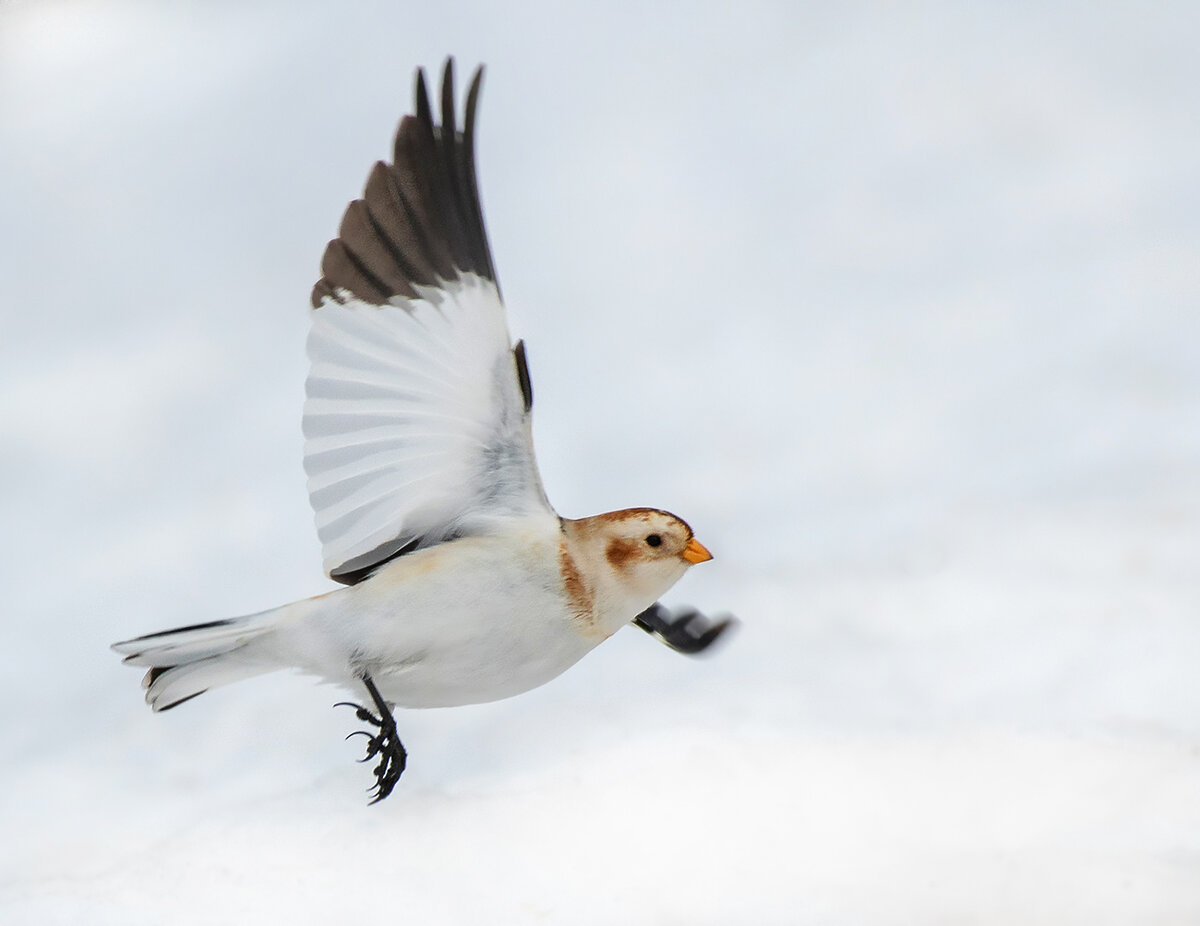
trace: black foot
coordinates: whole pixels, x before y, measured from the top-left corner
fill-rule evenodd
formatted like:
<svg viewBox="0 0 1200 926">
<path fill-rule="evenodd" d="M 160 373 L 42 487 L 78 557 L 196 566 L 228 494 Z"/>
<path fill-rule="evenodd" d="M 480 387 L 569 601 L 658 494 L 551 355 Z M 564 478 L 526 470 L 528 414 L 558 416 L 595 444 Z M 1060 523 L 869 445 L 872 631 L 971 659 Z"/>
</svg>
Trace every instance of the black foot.
<svg viewBox="0 0 1200 926">
<path fill-rule="evenodd" d="M 362 680 L 379 712 L 378 716 L 362 705 L 350 702 L 339 702 L 333 706 L 349 706 L 355 708 L 357 718 L 377 728 L 377 732 L 362 730 L 352 732 L 345 738 L 360 735 L 368 737 L 366 754 L 359 762 L 366 762 L 378 754 L 381 759 L 373 770 L 376 777 L 376 784 L 371 790 L 376 792 L 371 804 L 377 803 L 389 795 L 406 767 L 407 754 L 397 732 L 393 716 L 387 704 L 380 695 L 370 676 L 363 674 Z"/>
<path fill-rule="evenodd" d="M 696 609 L 685 608 L 674 614 L 660 603 L 656 603 L 635 618 L 633 623 L 645 631 L 655 636 L 671 648 L 684 654 L 695 655 L 709 648 L 727 629 L 736 623 L 732 616 L 711 620 Z"/>
</svg>

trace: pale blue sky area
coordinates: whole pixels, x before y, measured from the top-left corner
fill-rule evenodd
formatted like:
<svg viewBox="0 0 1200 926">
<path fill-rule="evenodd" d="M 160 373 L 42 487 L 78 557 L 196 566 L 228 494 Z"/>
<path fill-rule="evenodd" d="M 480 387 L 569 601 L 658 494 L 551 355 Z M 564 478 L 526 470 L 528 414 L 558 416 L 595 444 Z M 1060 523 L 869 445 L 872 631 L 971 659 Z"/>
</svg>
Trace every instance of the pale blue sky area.
<svg viewBox="0 0 1200 926">
<path fill-rule="evenodd" d="M 338 922 L 388 915 L 412 923 L 1174 923 L 1200 920 L 1200 105 L 1195 4 L 645 4 L 87 3 L 0 2 L 0 457 L 0 739 L 0 919 L 7 923 Z M 526 339 L 536 394 L 535 440 L 550 501 L 568 517 L 645 504 L 679 512 L 715 554 L 667 598 L 739 615 L 741 631 L 713 658 L 690 661 L 627 629 L 544 689 L 493 706 L 398 714 L 411 766 L 390 800 L 368 811 L 340 692 L 283 673 L 213 692 L 164 716 L 152 716 L 108 643 L 153 630 L 251 612 L 328 589 L 305 492 L 299 425 L 309 293 L 325 243 L 410 106 L 413 68 L 437 69 L 450 52 L 464 75 L 487 62 L 477 144 L 483 203 L 513 335 Z"/>
</svg>

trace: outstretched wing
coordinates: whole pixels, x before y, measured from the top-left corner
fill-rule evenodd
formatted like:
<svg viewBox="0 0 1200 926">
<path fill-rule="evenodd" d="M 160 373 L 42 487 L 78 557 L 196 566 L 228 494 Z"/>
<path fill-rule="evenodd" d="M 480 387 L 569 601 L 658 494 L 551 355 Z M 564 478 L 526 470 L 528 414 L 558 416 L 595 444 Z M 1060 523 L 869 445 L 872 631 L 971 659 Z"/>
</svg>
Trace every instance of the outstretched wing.
<svg viewBox="0 0 1200 926">
<path fill-rule="evenodd" d="M 474 167 L 474 121 L 483 68 L 477 70 L 469 88 L 463 131 L 456 130 L 452 58 L 443 71 L 440 126 L 434 125 L 422 70 L 416 77 L 416 114 L 404 117 L 397 132 L 393 164 L 375 163 L 362 198 L 351 203 L 322 260 L 322 278 L 313 289 L 314 320 L 308 342 L 310 365 L 304 411 L 305 467 L 327 574 L 350 585 L 393 556 L 453 537 L 488 532 L 505 519 L 549 510 L 537 469 L 530 430 L 532 397 L 522 343 L 512 346 L 485 232 Z"/>
</svg>

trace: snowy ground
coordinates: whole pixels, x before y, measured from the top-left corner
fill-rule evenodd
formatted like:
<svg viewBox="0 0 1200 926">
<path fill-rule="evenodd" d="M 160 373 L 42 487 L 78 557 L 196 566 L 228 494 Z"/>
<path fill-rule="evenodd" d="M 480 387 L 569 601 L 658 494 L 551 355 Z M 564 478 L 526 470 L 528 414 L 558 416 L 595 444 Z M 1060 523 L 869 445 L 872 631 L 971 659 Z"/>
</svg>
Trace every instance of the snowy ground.
<svg viewBox="0 0 1200 926">
<path fill-rule="evenodd" d="M 5 591 L 0 658 L 0 920 L 6 924 L 429 923 L 1183 924 L 1200 922 L 1200 110 L 1195 4 L 713 5 L 568 14 L 562 6 L 75 3 L 9 0 L 0 5 L 0 256 L 7 287 L 0 340 L 0 575 Z M 713 658 L 688 661 L 629 629 L 545 689 L 497 705 L 400 715 L 411 768 L 390 800 L 369 809 L 341 693 L 286 674 L 256 679 L 155 717 L 107 644 L 134 634 L 258 609 L 325 590 L 299 459 L 306 302 L 322 247 L 409 103 L 411 69 L 447 54 L 489 64 L 479 132 L 483 198 L 514 334 L 527 339 L 537 395 L 536 438 L 549 495 L 567 516 L 648 503 L 679 511 L 716 554 L 667 599 L 739 614 L 741 632 Z"/>
</svg>

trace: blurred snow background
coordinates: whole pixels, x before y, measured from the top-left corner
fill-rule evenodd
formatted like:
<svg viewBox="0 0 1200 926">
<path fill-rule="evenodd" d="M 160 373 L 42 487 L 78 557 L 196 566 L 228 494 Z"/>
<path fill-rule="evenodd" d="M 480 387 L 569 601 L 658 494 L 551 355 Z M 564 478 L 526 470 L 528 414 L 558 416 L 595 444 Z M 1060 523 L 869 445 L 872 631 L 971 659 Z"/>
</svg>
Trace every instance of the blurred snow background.
<svg viewBox="0 0 1200 926">
<path fill-rule="evenodd" d="M 0 4 L 0 264 L 6 284 L 0 339 L 0 571 L 4 592 L 0 669 L 0 919 L 5 923 L 322 923 L 390 919 L 416 923 L 1194 923 L 1200 921 L 1200 69 L 1195 4 L 600 4 L 4 3 Z M 323 246 L 410 104 L 413 67 L 439 68 L 445 54 L 488 65 L 478 141 L 484 204 L 514 334 L 527 340 L 537 396 L 536 437 L 548 493 L 567 516 L 647 503 L 682 513 L 716 554 L 667 599 L 740 615 L 742 631 L 711 659 L 689 661 L 628 629 L 552 685 L 506 703 L 398 716 L 412 763 L 395 795 L 371 809 L 341 693 L 283 673 L 216 692 L 165 716 L 152 717 L 108 643 L 147 631 L 257 610 L 326 589 L 299 462 L 307 299 Z"/>
</svg>

